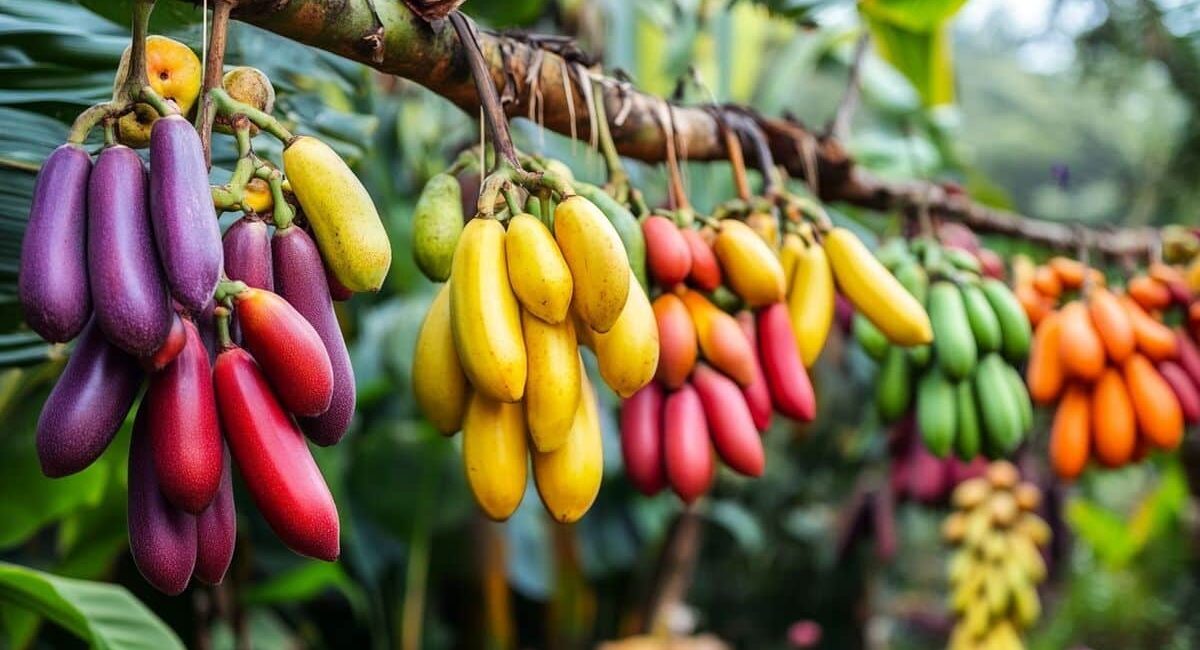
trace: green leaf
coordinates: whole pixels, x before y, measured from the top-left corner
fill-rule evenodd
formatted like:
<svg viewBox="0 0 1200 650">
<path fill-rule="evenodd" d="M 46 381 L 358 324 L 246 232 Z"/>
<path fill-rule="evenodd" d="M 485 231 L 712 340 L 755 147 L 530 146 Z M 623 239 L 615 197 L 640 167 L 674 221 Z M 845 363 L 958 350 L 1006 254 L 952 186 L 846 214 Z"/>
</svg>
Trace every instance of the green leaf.
<svg viewBox="0 0 1200 650">
<path fill-rule="evenodd" d="M 860 11 L 866 21 L 879 55 L 904 75 L 914 87 L 927 107 L 953 103 L 955 98 L 950 20 L 966 0 L 862 0 L 859 4 Z"/>
<path fill-rule="evenodd" d="M 338 564 L 312 560 L 306 561 L 295 568 L 279 574 L 264 582 L 252 586 L 244 592 L 243 601 L 249 605 L 262 605 L 288 603 L 309 600 L 331 589 L 341 592 L 350 603 L 353 610 L 362 614 L 368 610 L 366 595 L 360 587 L 356 585 Z"/>
<path fill-rule="evenodd" d="M 8 563 L 0 563 L 0 603 L 14 604 L 37 613 L 86 641 L 93 648 L 104 650 L 167 650 L 184 647 L 179 638 L 141 602 L 121 586 L 64 578 Z"/>
</svg>

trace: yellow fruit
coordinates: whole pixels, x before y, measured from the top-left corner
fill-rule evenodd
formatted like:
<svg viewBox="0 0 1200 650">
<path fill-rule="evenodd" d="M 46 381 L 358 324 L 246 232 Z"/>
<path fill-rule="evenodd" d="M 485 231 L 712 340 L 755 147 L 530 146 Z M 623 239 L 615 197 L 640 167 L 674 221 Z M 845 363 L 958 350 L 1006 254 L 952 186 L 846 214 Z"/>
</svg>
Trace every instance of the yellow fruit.
<svg viewBox="0 0 1200 650">
<path fill-rule="evenodd" d="M 834 228 L 824 235 L 823 244 L 838 285 L 853 305 L 893 343 L 902 346 L 912 346 L 930 343 L 933 338 L 931 323 L 924 308 L 873 255 L 853 233 L 843 228 Z"/>
<path fill-rule="evenodd" d="M 391 246 L 386 232 L 370 195 L 354 173 L 334 150 L 318 139 L 308 136 L 298 136 L 287 144 L 283 153 L 284 171 L 314 233 L 323 258 L 335 277 L 349 290 L 359 292 L 378 290 L 386 277 L 391 261 Z"/>
<path fill-rule="evenodd" d="M 587 379 L 586 373 L 581 372 L 582 392 L 575 418 L 564 445 L 554 451 L 546 453 L 534 451 L 532 455 L 535 483 L 544 505 L 551 516 L 559 522 L 568 523 L 576 521 L 585 514 L 594 501 L 601 485 L 603 473 L 603 446 L 595 393 Z"/>
<path fill-rule="evenodd" d="M 187 45 L 163 36 L 153 35 L 147 37 L 145 47 L 147 79 L 152 89 L 165 99 L 173 101 L 185 116 L 195 104 L 201 88 L 202 68 L 199 58 Z M 151 126 L 158 117 L 158 113 L 147 105 L 139 104 L 134 112 L 121 116 L 116 127 L 119 140 L 128 146 L 145 148 L 149 143 Z M 114 81 L 114 94 L 123 85 L 129 72 L 131 50 L 128 46 L 122 55 Z"/>
<path fill-rule="evenodd" d="M 552 234 L 538 219 L 528 214 L 519 214 L 509 220 L 505 244 L 510 283 L 517 298 L 526 311 L 549 323 L 561 323 L 567 316 L 573 292 L 573 283 L 570 271 Z"/>
<path fill-rule="evenodd" d="M 760 236 L 746 224 L 735 219 L 723 219 L 720 223 L 720 228 L 713 245 L 714 251 L 721 265 L 726 283 L 751 307 L 760 307 L 784 300 L 786 283 L 783 268 L 776 254 Z"/>
<path fill-rule="evenodd" d="M 526 380 L 527 356 L 521 328 L 520 309 L 509 282 L 505 252 L 505 230 L 495 219 L 473 219 L 465 227 L 458 242 L 451 268 L 450 316 L 455 344 L 466 375 L 475 390 L 495 400 L 515 403 L 523 397 Z"/>
<path fill-rule="evenodd" d="M 824 249 L 820 245 L 812 244 L 801 250 L 796 258 L 791 291 L 788 297 L 788 308 L 802 361 L 807 368 L 814 364 L 825 344 L 834 318 L 835 306 L 835 293 L 833 277 Z"/>
<path fill-rule="evenodd" d="M 576 416 L 580 395 L 579 355 L 573 323 L 569 318 L 557 324 L 548 323 L 523 310 L 521 317 L 528 365 L 524 404 L 529 431 L 535 448 L 543 452 L 552 451 L 562 446 Z"/>
<path fill-rule="evenodd" d="M 785 280 L 785 291 L 790 295 L 794 282 L 794 272 L 799 256 L 804 252 L 806 245 L 804 240 L 798 233 L 790 232 L 784 235 L 779 257 Z"/>
<path fill-rule="evenodd" d="M 414 395 L 419 407 L 428 420 L 443 434 L 453 434 L 462 428 L 462 421 L 468 398 L 469 388 L 454 345 L 450 314 L 450 288 L 448 284 L 441 288 L 426 315 L 417 338 L 413 361 L 412 379 Z"/>
<path fill-rule="evenodd" d="M 595 205 L 581 196 L 575 194 L 560 203 L 555 212 L 554 224 L 555 238 L 573 278 L 573 301 L 582 320 L 596 332 L 607 332 L 620 316 L 628 295 L 630 270 L 624 247 L 615 228 Z"/>
<path fill-rule="evenodd" d="M 773 215 L 767 212 L 753 212 L 746 217 L 745 223 L 767 243 L 770 248 L 774 249 L 779 246 L 779 238 L 778 219 Z"/>
<path fill-rule="evenodd" d="M 272 211 L 274 203 L 270 188 L 267 182 L 260 178 L 254 178 L 249 181 L 244 190 L 241 205 L 244 211 L 260 214 L 268 213 Z"/>
<path fill-rule="evenodd" d="M 494 401 L 477 392 L 470 397 L 463 423 L 463 459 L 467 481 L 478 504 L 487 516 L 496 521 L 506 520 L 520 504 L 526 487 L 528 455 L 524 414 L 521 405 Z"/>
<path fill-rule="evenodd" d="M 597 356 L 600 373 L 606 384 L 622 397 L 630 397 L 653 379 L 657 369 L 659 357 L 659 342 L 657 322 L 651 303 L 635 277 L 630 273 L 628 298 L 620 316 L 608 332 L 592 334 L 594 349 Z"/>
<path fill-rule="evenodd" d="M 272 113 L 276 97 L 274 88 L 268 77 L 260 70 L 247 66 L 238 66 L 227 71 L 222 78 L 222 87 L 233 99 L 251 106 L 265 113 Z"/>
</svg>

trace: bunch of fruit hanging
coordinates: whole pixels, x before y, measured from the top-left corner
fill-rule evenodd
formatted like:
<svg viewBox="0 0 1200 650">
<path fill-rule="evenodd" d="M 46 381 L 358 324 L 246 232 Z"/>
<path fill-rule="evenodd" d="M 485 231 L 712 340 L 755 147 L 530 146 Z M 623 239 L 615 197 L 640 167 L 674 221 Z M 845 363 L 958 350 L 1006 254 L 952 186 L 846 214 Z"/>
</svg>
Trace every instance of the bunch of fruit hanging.
<svg viewBox="0 0 1200 650">
<path fill-rule="evenodd" d="M 282 541 L 297 553 L 331 561 L 339 555 L 339 520 L 335 504 L 306 443 L 334 445 L 349 429 L 355 408 L 354 376 L 330 296 L 379 289 L 390 265 L 390 245 L 369 195 L 344 161 L 319 139 L 293 135 L 271 115 L 275 92 L 265 74 L 253 68 L 232 68 L 206 95 L 215 111 L 202 110 L 200 61 L 180 42 L 146 34 L 151 2 L 135 2 L 133 39 L 118 71 L 112 100 L 86 110 L 74 123 L 67 142 L 49 155 L 38 177 L 23 245 L 19 289 L 28 325 L 50 342 L 76 340 L 63 374 L 47 400 L 37 427 L 37 449 L 44 474 L 56 478 L 84 470 L 106 450 L 147 384 L 135 417 L 129 457 L 129 537 L 135 563 L 151 585 L 171 595 L 183 591 L 193 577 L 205 583 L 220 583 L 231 560 L 236 534 L 231 467 L 237 466 L 258 509 Z M 195 112 L 202 130 L 210 114 L 218 131 L 236 137 L 239 157 L 228 184 L 211 188 L 202 137 L 187 117 Z M 254 152 L 251 139 L 262 132 L 283 142 L 283 171 Z M 221 236 L 217 211 L 242 211 L 246 215 Z M 98 126 L 105 139 L 94 159 L 84 144 Z M 134 148 L 149 146 L 148 165 Z"/>
</svg>

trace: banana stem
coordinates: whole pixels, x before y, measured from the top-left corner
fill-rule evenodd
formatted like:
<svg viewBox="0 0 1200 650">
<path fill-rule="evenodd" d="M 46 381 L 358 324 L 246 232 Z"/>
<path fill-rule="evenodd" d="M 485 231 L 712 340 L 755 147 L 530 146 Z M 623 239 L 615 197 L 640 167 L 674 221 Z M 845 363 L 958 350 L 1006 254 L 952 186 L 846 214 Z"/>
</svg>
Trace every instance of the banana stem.
<svg viewBox="0 0 1200 650">
<path fill-rule="evenodd" d="M 484 119 L 493 145 L 498 155 L 497 164 L 504 163 L 514 168 L 521 168 L 511 136 L 507 119 L 498 97 L 496 88 L 484 58 L 478 41 L 468 21 L 461 12 L 455 11 L 448 16 L 463 47 L 483 110 Z"/>
<path fill-rule="evenodd" d="M 132 31 L 128 74 L 113 101 L 134 99 L 148 83 L 146 63 L 146 41 L 149 29 L 149 21 L 156 0 L 137 0 L 134 5 L 132 13 Z"/>
<path fill-rule="evenodd" d="M 67 142 L 75 144 L 82 144 L 87 138 L 92 129 L 106 119 L 115 118 L 133 109 L 133 103 L 127 99 L 99 103 L 90 107 L 78 115 L 73 123 L 68 135 Z"/>
<path fill-rule="evenodd" d="M 267 179 L 273 201 L 273 221 L 276 228 L 282 230 L 291 226 L 295 216 L 295 212 L 290 203 L 286 200 L 283 189 L 283 174 L 277 170 L 272 169 Z"/>
<path fill-rule="evenodd" d="M 230 309 L 226 306 L 219 304 L 214 309 L 213 317 L 215 322 L 218 345 L 219 349 L 227 349 L 233 346 L 232 338 L 230 332 Z"/>
<path fill-rule="evenodd" d="M 213 88 L 208 94 L 215 106 L 218 114 L 230 116 L 238 115 L 246 117 L 249 121 L 285 144 L 294 139 L 294 135 L 275 118 L 257 108 L 236 100 L 221 88 Z"/>
<path fill-rule="evenodd" d="M 608 180 L 606 189 L 619 203 L 626 204 L 629 199 L 630 189 L 629 176 L 624 168 L 612 137 L 605 104 L 603 89 L 598 82 L 592 82 L 594 87 L 600 85 L 600 92 L 593 92 L 593 111 L 596 118 L 598 140 L 601 152 L 605 162 Z"/>
</svg>

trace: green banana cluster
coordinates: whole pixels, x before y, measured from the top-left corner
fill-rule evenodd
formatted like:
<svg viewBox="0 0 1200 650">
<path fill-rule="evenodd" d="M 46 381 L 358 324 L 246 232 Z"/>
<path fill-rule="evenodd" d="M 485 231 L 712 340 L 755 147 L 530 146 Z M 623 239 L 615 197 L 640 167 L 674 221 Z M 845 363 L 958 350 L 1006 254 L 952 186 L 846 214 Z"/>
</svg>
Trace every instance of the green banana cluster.
<svg viewBox="0 0 1200 650">
<path fill-rule="evenodd" d="M 930 452 L 942 458 L 953 452 L 965 461 L 982 454 L 995 458 L 1014 452 L 1032 426 L 1033 412 L 1029 394 L 1015 365 L 1024 360 L 1030 348 L 1031 328 L 1027 316 L 1011 290 L 1002 281 L 982 276 L 979 259 L 967 251 L 944 247 L 929 239 L 893 240 L 882 247 L 877 255 L 906 289 L 926 307 L 934 332 L 932 344 L 908 348 L 892 345 L 872 323 L 860 314 L 854 316 L 852 332 L 863 349 L 880 364 L 874 400 L 883 421 L 895 422 L 914 408 L 921 439 Z"/>
<path fill-rule="evenodd" d="M 1048 545 L 1051 535 L 1050 527 L 1034 512 L 1040 505 L 1042 492 L 1033 484 L 1020 481 L 1017 469 L 1005 460 L 990 464 L 985 476 L 965 481 L 956 488 L 951 499 L 955 509 L 944 522 L 942 533 L 946 542 L 957 547 L 948 562 L 948 575 L 951 586 L 950 605 L 957 619 L 948 647 L 952 650 L 999 649 L 1024 649 L 1021 632 L 1030 628 L 1040 616 L 1042 609 L 1036 587 L 1045 579 L 1047 570 L 1040 549 Z"/>
</svg>

